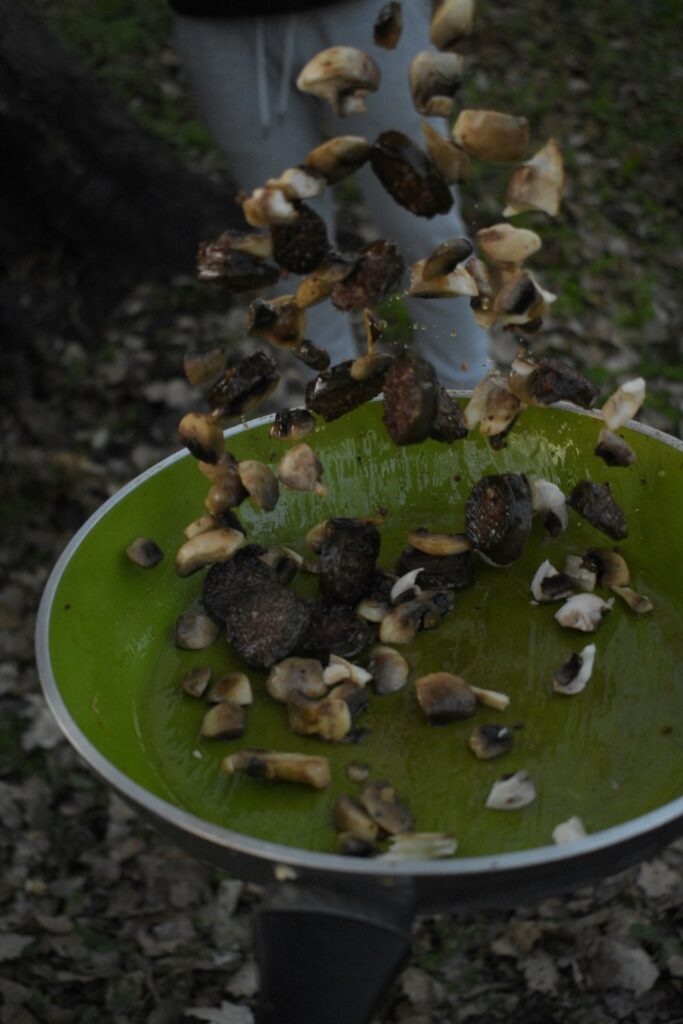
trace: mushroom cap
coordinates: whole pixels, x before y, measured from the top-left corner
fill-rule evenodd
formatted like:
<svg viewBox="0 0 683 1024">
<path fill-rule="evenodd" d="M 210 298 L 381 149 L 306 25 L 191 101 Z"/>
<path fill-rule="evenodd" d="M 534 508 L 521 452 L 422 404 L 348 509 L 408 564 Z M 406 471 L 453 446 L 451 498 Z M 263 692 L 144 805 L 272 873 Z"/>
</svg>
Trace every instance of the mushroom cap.
<svg viewBox="0 0 683 1024">
<path fill-rule="evenodd" d="M 505 162 L 523 159 L 527 149 L 529 140 L 529 125 L 526 118 L 502 113 L 495 111 L 466 109 L 461 111 L 452 129 L 453 140 L 470 154 L 484 160 Z"/>
<path fill-rule="evenodd" d="M 416 111 L 426 116 L 449 117 L 455 106 L 455 96 L 462 83 L 465 65 L 465 60 L 461 55 L 453 53 L 442 53 L 431 50 L 425 50 L 418 53 L 411 62 L 409 73 L 410 90 Z"/>
<path fill-rule="evenodd" d="M 297 79 L 297 87 L 303 92 L 309 93 L 330 102 L 338 116 L 345 116 L 350 113 L 365 111 L 365 106 L 362 100 L 367 93 L 376 91 L 380 81 L 380 70 L 370 56 L 357 48 L 345 46 L 338 46 L 321 51 L 308 62 L 301 71 Z"/>
<path fill-rule="evenodd" d="M 430 41 L 440 49 L 446 48 L 472 32 L 474 17 L 474 0 L 439 0 L 432 15 L 430 30 Z"/>
<path fill-rule="evenodd" d="M 486 258 L 497 264 L 521 264 L 541 248 L 541 239 L 535 232 L 528 229 L 518 228 L 504 222 L 486 228 L 480 229 L 475 236 L 478 248 Z"/>
<path fill-rule="evenodd" d="M 305 161 L 306 167 L 324 176 L 329 183 L 336 183 L 344 179 L 364 164 L 368 158 L 371 146 L 366 138 L 359 136 L 345 135 L 332 138 L 310 151 Z"/>
</svg>

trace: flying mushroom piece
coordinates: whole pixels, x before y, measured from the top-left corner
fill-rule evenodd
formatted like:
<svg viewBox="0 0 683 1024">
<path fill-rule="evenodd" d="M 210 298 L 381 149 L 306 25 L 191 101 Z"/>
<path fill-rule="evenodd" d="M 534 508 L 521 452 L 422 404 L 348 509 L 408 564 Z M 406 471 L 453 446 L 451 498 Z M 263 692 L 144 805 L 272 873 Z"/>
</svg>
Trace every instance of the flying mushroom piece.
<svg viewBox="0 0 683 1024">
<path fill-rule="evenodd" d="M 606 401 L 601 411 L 603 419 L 608 430 L 615 431 L 627 424 L 629 420 L 633 418 L 641 407 L 645 398 L 646 386 L 644 378 L 640 377 L 622 384 Z"/>
<path fill-rule="evenodd" d="M 231 529 L 218 529 L 205 532 L 184 543 L 177 552 L 176 559 L 176 570 L 179 576 L 183 577 L 188 576 L 204 566 L 226 561 L 231 558 L 244 542 L 244 536 L 241 532 Z"/>
<path fill-rule="evenodd" d="M 492 309 L 496 319 L 506 326 L 514 325 L 523 331 L 534 333 L 542 324 L 542 319 L 548 308 L 556 299 L 556 295 L 543 289 L 529 272 L 516 270 L 502 286 L 495 296 Z"/>
<path fill-rule="evenodd" d="M 368 159 L 371 147 L 369 141 L 363 137 L 347 135 L 332 138 L 310 151 L 305 162 L 308 169 L 325 177 L 329 184 L 336 184 L 352 174 L 362 166 Z"/>
<path fill-rule="evenodd" d="M 475 237 L 477 245 L 484 257 L 499 265 L 521 264 L 541 248 L 541 240 L 536 232 L 523 228 L 518 228 L 506 223 L 502 223 L 481 229 L 477 232 Z"/>
<path fill-rule="evenodd" d="M 212 466 L 200 462 L 199 467 L 206 475 L 209 468 L 213 471 L 209 477 L 212 483 L 204 503 L 210 516 L 216 520 L 216 526 L 226 526 L 244 531 L 238 522 L 231 521 L 227 514 L 229 510 L 239 506 L 246 498 L 248 493 L 245 488 L 240 477 L 237 461 L 231 453 L 225 451 L 216 464 Z M 204 532 L 195 529 L 194 534 Z"/>
<path fill-rule="evenodd" d="M 322 464 L 309 445 L 304 442 L 296 445 L 287 451 L 280 463 L 278 471 L 279 480 L 286 487 L 293 490 L 312 492 L 320 496 L 327 494 L 327 489 L 319 482 L 323 469 Z"/>
<path fill-rule="evenodd" d="M 347 360 L 319 373 L 317 377 L 307 384 L 305 392 L 306 405 L 308 409 L 322 416 L 325 421 L 329 422 L 351 411 L 373 398 L 381 392 L 386 374 L 386 368 L 377 368 L 371 376 L 356 380 L 351 374 L 354 360 Z"/>
<path fill-rule="evenodd" d="M 286 441 L 301 441 L 315 429 L 315 419 L 306 409 L 300 408 L 286 410 L 280 410 L 275 416 L 269 431 L 269 436 L 274 439 Z"/>
<path fill-rule="evenodd" d="M 452 130 L 453 141 L 470 154 L 481 159 L 496 162 L 506 162 L 524 159 L 529 143 L 529 125 L 526 118 L 501 113 L 496 111 L 465 109 L 460 112 Z"/>
<path fill-rule="evenodd" d="M 328 252 L 326 258 L 306 277 L 299 283 L 294 297 L 299 309 L 306 309 L 321 302 L 330 297 L 336 284 L 346 279 L 355 267 L 357 260 L 356 254 L 346 253 Z"/>
<path fill-rule="evenodd" d="M 359 248 L 357 261 L 350 273 L 342 280 L 335 284 L 331 296 L 331 301 L 336 308 L 343 311 L 372 307 L 386 297 L 399 286 L 405 267 L 403 258 L 396 243 L 384 240 L 377 240 Z"/>
<path fill-rule="evenodd" d="M 190 349 L 183 355 L 183 370 L 188 383 L 194 386 L 198 385 L 207 386 L 216 380 L 223 370 L 226 362 L 226 351 L 224 346 L 214 346 L 209 348 L 196 350 Z"/>
<path fill-rule="evenodd" d="M 219 419 L 219 423 L 250 413 L 275 390 L 280 379 L 277 363 L 269 353 L 262 349 L 243 358 L 225 370 L 219 379 L 208 391 L 207 400 L 213 417 Z M 221 439 L 221 452 L 224 445 Z"/>
<path fill-rule="evenodd" d="M 272 511 L 277 504 L 279 497 L 279 488 L 277 479 L 271 470 L 264 464 L 256 460 L 245 460 L 238 463 L 238 471 L 242 484 L 257 507 L 263 511 Z"/>
<path fill-rule="evenodd" d="M 447 185 L 459 184 L 467 178 L 471 168 L 471 162 L 467 153 L 450 140 L 444 137 L 427 122 L 422 122 L 422 128 L 426 153 L 441 175 Z"/>
<path fill-rule="evenodd" d="M 522 403 L 509 389 L 505 380 L 495 370 L 485 376 L 475 387 L 469 402 L 464 411 L 464 421 L 469 431 L 478 425 L 482 435 L 490 437 L 501 434 L 509 428 L 518 416 Z"/>
<path fill-rule="evenodd" d="M 325 178 L 319 173 L 304 167 L 293 167 L 286 170 L 277 178 L 267 179 L 266 188 L 281 190 L 288 200 L 303 200 L 317 197 L 323 193 L 327 184 Z"/>
<path fill-rule="evenodd" d="M 356 380 L 363 380 L 373 376 L 377 372 L 386 372 L 393 357 L 387 353 L 379 352 L 376 347 L 377 343 L 387 326 L 387 322 L 374 316 L 371 310 L 367 308 L 363 310 L 363 320 L 366 342 L 366 353 L 360 356 L 353 361 L 350 371 L 352 378 Z"/>
<path fill-rule="evenodd" d="M 379 88 L 380 72 L 372 58 L 359 49 L 346 46 L 338 46 L 321 51 L 308 62 L 301 71 L 297 79 L 297 88 L 303 92 L 311 94 L 329 102 L 336 116 L 344 117 L 354 113 L 366 112 L 365 97 Z"/>
<path fill-rule="evenodd" d="M 518 358 L 512 362 L 508 380 L 509 389 L 526 404 L 550 405 L 560 401 L 569 401 L 583 408 L 590 408 L 598 394 L 597 388 L 583 375 L 561 360 L 547 359 L 536 361 Z"/>
<path fill-rule="evenodd" d="M 553 217 L 558 215 L 564 187 L 564 170 L 561 152 L 555 140 L 551 138 L 541 150 L 514 171 L 508 183 L 506 194 L 506 204 L 502 216 L 509 217 L 531 210 L 544 212 Z"/>
<path fill-rule="evenodd" d="M 203 462 L 210 463 L 217 462 L 224 450 L 224 443 L 223 432 L 219 423 L 209 415 L 197 413 L 188 413 L 182 419 L 178 427 L 179 438 L 195 458 Z"/>
<path fill-rule="evenodd" d="M 424 50 L 417 54 L 411 62 L 409 73 L 410 88 L 414 106 L 419 113 L 428 117 L 450 117 L 455 108 L 455 98 L 463 82 L 465 63 L 464 58 L 458 54 Z"/>
<path fill-rule="evenodd" d="M 437 0 L 432 15 L 430 29 L 430 41 L 438 48 L 442 50 L 447 49 L 472 32 L 474 17 L 474 0 Z"/>
<path fill-rule="evenodd" d="M 569 518 L 565 495 L 559 487 L 550 481 L 528 476 L 528 481 L 531 488 L 532 502 L 532 508 L 534 515 L 543 515 L 545 527 L 552 536 L 557 536 L 568 528 Z"/>
<path fill-rule="evenodd" d="M 603 427 L 598 436 L 598 441 L 593 453 L 600 458 L 610 467 L 628 467 L 636 461 L 635 453 L 625 440 L 615 433 Z"/>
<path fill-rule="evenodd" d="M 373 29 L 373 42 L 379 47 L 392 50 L 396 47 L 401 36 L 403 24 L 401 3 L 396 0 L 383 4 L 376 18 Z"/>
<path fill-rule="evenodd" d="M 467 500 L 465 509 L 466 535 L 473 547 L 490 563 L 497 566 L 507 566 L 521 555 L 531 529 L 533 513 L 530 486 L 527 479 L 521 474 L 507 473 L 482 477 L 473 487 Z"/>
<path fill-rule="evenodd" d="M 406 135 L 393 129 L 380 134 L 373 145 L 370 154 L 370 160 L 373 171 L 385 189 L 397 203 L 416 215 L 428 218 L 447 213 L 453 205 L 453 197 L 436 167 L 421 149 Z"/>
<path fill-rule="evenodd" d="M 273 248 L 273 258 L 280 267 L 293 273 L 303 275 L 312 273 L 326 260 L 329 250 L 329 245 L 325 223 L 322 217 L 302 202 L 297 202 L 296 206 L 299 216 L 292 224 L 275 224 L 270 226 Z"/>
<path fill-rule="evenodd" d="M 596 484 L 584 479 L 576 485 L 568 498 L 568 503 L 575 511 L 603 533 L 615 540 L 625 540 L 628 535 L 628 529 L 623 511 L 613 498 L 608 484 Z"/>
<path fill-rule="evenodd" d="M 411 269 L 410 285 L 408 291 L 409 295 L 420 298 L 451 298 L 463 296 L 474 298 L 478 296 L 477 285 L 464 263 L 460 263 L 447 273 L 440 275 L 435 275 L 432 268 L 428 268 L 430 257 L 416 262 Z M 431 276 L 426 276 L 425 271 L 427 267 L 427 273 L 431 272 Z"/>
<path fill-rule="evenodd" d="M 246 325 L 247 333 L 251 336 L 263 337 L 275 346 L 294 349 L 298 348 L 304 339 L 306 323 L 306 313 L 298 307 L 293 295 L 284 295 L 269 300 L 257 299 L 249 306 Z"/>
<path fill-rule="evenodd" d="M 321 371 L 329 368 L 330 364 L 330 355 L 326 350 L 316 345 L 308 339 L 304 339 L 297 347 L 289 350 L 292 356 L 308 367 L 317 371 Z"/>
<path fill-rule="evenodd" d="M 246 196 L 241 200 L 244 217 L 249 224 L 254 227 L 266 227 L 276 224 L 292 224 L 299 215 L 297 208 L 286 196 L 282 190 L 278 188 L 257 187 L 250 196 Z"/>
<path fill-rule="evenodd" d="M 235 294 L 256 289 L 265 288 L 279 281 L 280 273 L 277 267 L 267 262 L 265 257 L 257 256 L 247 251 L 236 248 L 234 238 L 229 233 L 225 233 L 215 240 L 200 243 L 197 259 L 197 277 L 200 282 L 217 285 Z"/>
</svg>

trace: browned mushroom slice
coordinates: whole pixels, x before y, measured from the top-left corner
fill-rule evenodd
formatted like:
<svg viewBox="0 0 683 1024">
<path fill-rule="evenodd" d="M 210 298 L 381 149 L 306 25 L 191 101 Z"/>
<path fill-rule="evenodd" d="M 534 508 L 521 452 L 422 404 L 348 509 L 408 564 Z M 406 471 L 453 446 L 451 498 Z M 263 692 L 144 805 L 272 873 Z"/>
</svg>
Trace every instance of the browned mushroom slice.
<svg viewBox="0 0 683 1024">
<path fill-rule="evenodd" d="M 609 467 L 628 467 L 635 462 L 636 456 L 633 450 L 623 438 L 604 427 L 599 433 L 598 442 L 594 450 L 594 454 L 603 460 Z"/>
<path fill-rule="evenodd" d="M 421 628 L 429 606 L 425 598 L 421 596 L 401 603 L 381 620 L 379 637 L 382 644 L 406 644 L 412 642 Z"/>
<path fill-rule="evenodd" d="M 354 113 L 363 113 L 366 109 L 364 100 L 368 94 L 377 90 L 380 79 L 380 72 L 374 61 L 364 52 L 356 48 L 345 46 L 336 46 L 320 52 L 305 65 L 297 79 L 297 87 L 305 93 L 309 93 L 329 102 L 336 116 L 344 117 Z"/>
<path fill-rule="evenodd" d="M 205 532 L 184 543 L 178 551 L 176 557 L 176 570 L 179 576 L 186 577 L 204 566 L 229 560 L 244 542 L 244 535 L 236 530 L 227 528 L 213 530 Z"/>
<path fill-rule="evenodd" d="M 469 174 L 471 167 L 471 162 L 467 153 L 450 140 L 444 137 L 427 122 L 422 122 L 422 128 L 426 153 L 441 175 L 446 185 L 453 185 L 458 184 L 465 180 Z"/>
<path fill-rule="evenodd" d="M 453 112 L 455 107 L 455 98 L 463 82 L 465 60 L 461 55 L 453 53 L 442 53 L 426 50 L 417 54 L 410 64 L 409 79 L 413 103 L 417 111 L 425 116 L 449 118 Z"/>
<path fill-rule="evenodd" d="M 475 714 L 477 703 L 476 698 L 470 687 L 462 678 L 447 672 L 434 672 L 419 678 L 415 684 L 417 699 L 430 724 L 438 725 L 469 718 Z"/>
<path fill-rule="evenodd" d="M 250 196 L 245 196 L 241 199 L 244 216 L 247 222 L 253 227 L 264 227 L 274 224 L 282 224 L 293 223 L 298 216 L 298 212 L 294 204 L 289 200 L 281 189 L 270 187 L 260 187 L 255 189 Z"/>
<path fill-rule="evenodd" d="M 307 624 L 310 612 L 308 606 L 283 585 L 276 582 L 265 588 L 253 585 L 239 595 L 239 599 L 230 603 L 227 608 L 226 625 L 227 636 L 235 653 L 249 665 L 259 668 L 268 668 L 290 655 L 296 647 L 300 637 Z"/>
<path fill-rule="evenodd" d="M 635 614 L 644 614 L 653 610 L 653 605 L 651 601 L 647 596 L 638 594 L 629 587 L 613 585 L 611 589 L 616 594 L 622 599 Z"/>
<path fill-rule="evenodd" d="M 321 217 L 302 202 L 297 202 L 296 207 L 299 215 L 296 221 L 291 224 L 272 225 L 270 229 L 273 245 L 273 258 L 279 266 L 295 274 L 310 274 L 325 261 L 329 250 L 329 245 L 325 223 Z"/>
<path fill-rule="evenodd" d="M 307 625 L 298 642 L 297 648 L 302 654 L 325 656 L 332 652 L 347 658 L 354 658 L 363 651 L 370 641 L 371 633 L 368 624 L 357 616 L 353 607 L 343 604 L 320 601 L 313 605 Z"/>
<path fill-rule="evenodd" d="M 343 311 L 372 307 L 390 294 L 399 286 L 405 267 L 401 252 L 394 243 L 384 240 L 377 240 L 362 247 L 358 252 L 358 259 L 350 274 L 334 286 L 331 296 L 331 300 L 334 306 Z"/>
<path fill-rule="evenodd" d="M 529 125 L 526 118 L 504 114 L 496 111 L 467 109 L 461 111 L 453 127 L 452 134 L 453 140 L 470 154 L 484 160 L 505 162 L 524 159 L 529 143 Z"/>
<path fill-rule="evenodd" d="M 201 734 L 204 738 L 215 739 L 235 739 L 243 736 L 246 729 L 246 717 L 243 706 L 228 700 L 218 703 L 205 714 L 201 727 Z"/>
<path fill-rule="evenodd" d="M 368 706 L 368 696 L 363 686 L 362 686 L 348 679 L 343 682 L 331 688 L 328 694 L 328 698 L 345 702 L 353 719 Z"/>
<path fill-rule="evenodd" d="M 506 223 L 500 223 L 484 229 L 480 229 L 475 236 L 478 247 L 484 257 L 499 265 L 514 264 L 521 264 L 541 248 L 541 240 L 537 233 L 527 229 L 514 227 Z"/>
<path fill-rule="evenodd" d="M 368 160 L 370 149 L 370 144 L 365 138 L 357 136 L 337 136 L 323 143 L 311 151 L 306 158 L 306 166 L 310 169 L 322 174 L 330 184 L 338 183 L 359 169 Z"/>
<path fill-rule="evenodd" d="M 318 371 L 322 371 L 330 367 L 330 358 L 329 354 L 326 350 L 321 348 L 308 339 L 304 339 L 297 348 L 290 350 L 292 356 L 311 369 Z"/>
<path fill-rule="evenodd" d="M 506 194 L 506 205 L 503 211 L 503 216 L 508 217 L 531 210 L 544 212 L 552 216 L 558 216 L 564 185 L 564 171 L 561 153 L 553 138 L 529 160 L 515 170 L 508 184 Z"/>
<path fill-rule="evenodd" d="M 355 379 L 351 376 L 352 360 L 348 360 L 323 371 L 315 378 L 307 384 L 305 394 L 307 408 L 320 415 L 328 422 L 334 420 L 360 406 L 381 392 L 386 374 L 384 369 L 378 369 L 370 377 Z"/>
<path fill-rule="evenodd" d="M 200 243 L 197 259 L 197 277 L 202 282 L 217 285 L 234 294 L 271 286 L 279 280 L 280 273 L 277 267 L 249 253 L 236 250 L 229 235 L 221 235 L 217 240 Z"/>
<path fill-rule="evenodd" d="M 218 622 L 225 621 L 231 604 L 240 600 L 241 593 L 254 586 L 266 589 L 273 585 L 277 585 L 277 579 L 274 570 L 260 560 L 260 556 L 264 553 L 264 549 L 257 545 L 251 544 L 237 551 L 231 560 L 211 566 L 204 579 L 202 593 L 202 602 L 208 613 Z"/>
<path fill-rule="evenodd" d="M 241 771 L 251 777 L 259 779 L 305 784 L 317 789 L 325 789 L 331 782 L 331 773 L 328 758 L 297 753 L 267 751 L 258 749 L 244 749 L 223 760 L 221 767 L 224 772 L 231 775 Z"/>
<path fill-rule="evenodd" d="M 154 567 L 162 561 L 164 553 L 157 543 L 153 539 L 140 537 L 135 540 L 127 547 L 126 552 L 129 559 L 140 567 L 147 569 Z"/>
<path fill-rule="evenodd" d="M 398 577 L 378 568 L 373 577 L 371 588 L 361 601 L 356 608 L 356 613 L 362 618 L 369 622 L 380 623 L 389 614 L 393 607 L 390 598 L 390 592 Z"/>
<path fill-rule="evenodd" d="M 624 540 L 628 535 L 628 529 L 623 511 L 613 498 L 608 484 L 598 484 L 585 480 L 577 484 L 568 498 L 568 503 L 575 511 L 603 533 L 615 540 Z"/>
<path fill-rule="evenodd" d="M 414 830 L 414 819 L 405 802 L 401 799 L 393 785 L 386 780 L 381 780 L 366 783 L 359 797 L 360 802 L 370 817 L 379 827 L 382 831 L 391 834 L 407 833 Z"/>
<path fill-rule="evenodd" d="M 420 442 L 428 436 L 436 414 L 438 397 L 438 384 L 434 369 L 430 363 L 418 356 L 404 350 L 393 359 L 384 383 L 384 410 L 383 421 L 393 441 L 400 446 Z"/>
<path fill-rule="evenodd" d="M 320 553 L 320 592 L 326 601 L 355 605 L 370 590 L 375 572 L 376 561 L 380 546 L 380 536 L 376 527 L 361 521 L 351 519 L 333 518 L 328 523 L 326 534 Z"/>
<path fill-rule="evenodd" d="M 397 572 L 402 574 L 421 567 L 420 586 L 426 589 L 435 589 L 447 587 L 459 589 L 469 586 L 474 580 L 474 571 L 470 547 L 463 536 L 465 544 L 461 549 L 442 554 L 430 554 L 416 547 L 414 543 L 410 543 L 400 556 L 397 565 Z M 420 532 L 416 531 L 409 538 L 419 544 L 421 537 Z"/>
<path fill-rule="evenodd" d="M 246 325 L 247 333 L 251 336 L 263 337 L 276 347 L 298 348 L 304 338 L 306 323 L 306 312 L 300 309 L 291 295 L 286 295 L 269 300 L 257 299 L 249 306 Z"/>
<path fill-rule="evenodd" d="M 443 386 L 439 384 L 437 398 L 437 408 L 429 435 L 432 439 L 449 444 L 466 437 L 468 432 L 464 420 L 463 413 L 458 403 L 446 390 Z"/>
<path fill-rule="evenodd" d="M 315 493 L 320 496 L 326 494 L 326 488 L 319 482 L 323 471 L 322 463 L 307 443 L 300 443 L 289 449 L 281 461 L 278 470 L 278 475 L 280 482 L 290 489 Z"/>
<path fill-rule="evenodd" d="M 310 274 L 299 283 L 295 295 L 295 300 L 299 309 L 306 309 L 323 301 L 332 295 L 335 285 L 347 278 L 356 265 L 357 257 L 355 253 L 348 253 L 328 252 L 324 261 Z"/>
<path fill-rule="evenodd" d="M 279 488 L 277 479 L 272 471 L 266 465 L 255 460 L 245 460 L 238 463 L 238 472 L 243 485 L 250 497 L 259 509 L 266 511 L 272 511 L 277 504 L 279 497 Z"/>
<path fill-rule="evenodd" d="M 223 420 L 249 414 L 277 388 L 280 377 L 276 362 L 268 352 L 260 350 L 250 355 L 244 357 L 225 371 L 220 379 L 208 392 L 207 401 L 214 415 Z"/>
<path fill-rule="evenodd" d="M 301 213 L 300 207 L 296 207 L 296 201 L 314 198 L 321 195 L 325 190 L 327 183 L 323 176 L 316 172 L 303 166 L 289 168 L 282 172 L 278 178 L 271 178 L 266 181 L 266 188 L 273 188 L 281 190 L 287 198 L 295 203 L 295 208 Z"/>
<path fill-rule="evenodd" d="M 601 411 L 607 430 L 615 431 L 628 423 L 630 419 L 634 417 L 644 402 L 646 389 L 646 384 L 644 378 L 640 377 L 623 383 L 606 401 Z"/>
<path fill-rule="evenodd" d="M 275 416 L 269 431 L 269 436 L 274 439 L 286 441 L 301 441 L 315 429 L 315 418 L 305 409 L 299 408 L 288 410 L 280 410 Z"/>
<path fill-rule="evenodd" d="M 210 416 L 198 413 L 188 413 L 182 419 L 178 427 L 178 432 L 180 439 L 194 457 L 204 462 L 211 463 L 216 463 L 224 450 L 223 432 L 219 423 Z"/>
<path fill-rule="evenodd" d="M 420 260 L 411 267 L 410 286 L 407 294 L 419 298 L 429 298 L 433 299 L 466 296 L 476 298 L 478 294 L 477 286 L 471 275 L 464 264 L 460 264 L 447 273 L 440 276 L 425 277 L 425 268 L 428 260 Z"/>
<path fill-rule="evenodd" d="M 315 735 L 328 742 L 339 742 L 345 738 L 351 729 L 352 723 L 351 713 L 345 701 L 329 696 L 321 700 L 310 699 L 295 691 L 287 699 L 288 723 L 293 732 L 302 735 Z"/>
<path fill-rule="evenodd" d="M 589 566 L 595 570 L 598 586 L 609 589 L 615 586 L 622 587 L 627 586 L 630 582 L 630 573 L 627 563 L 621 554 L 617 550 L 592 548 L 588 551 L 583 561 L 585 565 Z"/>
<path fill-rule="evenodd" d="M 373 29 L 373 40 L 376 46 L 392 50 L 397 46 L 403 27 L 401 3 L 396 0 L 383 4 L 376 18 Z"/>
<path fill-rule="evenodd" d="M 235 523 L 229 516 L 229 510 L 240 505 L 247 496 L 247 492 L 241 480 L 237 462 L 229 452 L 225 452 L 214 466 L 216 472 L 210 477 L 212 484 L 205 501 L 205 506 L 209 512 L 216 520 L 216 527 L 230 527 L 244 531 L 239 522 Z"/>
<path fill-rule="evenodd" d="M 209 666 L 199 666 L 192 669 L 185 674 L 181 681 L 181 685 L 184 691 L 189 695 L 196 698 L 202 697 L 206 690 L 211 679 L 212 671 Z"/>
<path fill-rule="evenodd" d="M 253 693 L 250 681 L 247 675 L 241 672 L 231 672 L 219 679 L 212 685 L 207 694 L 207 700 L 211 703 L 219 703 L 225 701 L 230 701 L 241 706 L 247 706 L 253 703 Z"/>
<path fill-rule="evenodd" d="M 430 29 L 430 41 L 440 49 L 446 49 L 456 43 L 463 37 L 471 33 L 474 19 L 474 0 L 437 0 L 432 15 Z"/>
<path fill-rule="evenodd" d="M 191 351 L 186 352 L 183 358 L 183 368 L 186 379 L 192 386 L 201 385 L 205 386 L 216 380 L 225 367 L 226 353 L 224 346 L 217 346 L 205 350 Z"/>
<path fill-rule="evenodd" d="M 489 760 L 505 754 L 511 750 L 513 743 L 513 732 L 509 727 L 496 724 L 485 724 L 476 725 L 469 739 L 468 744 L 476 757 L 482 760 Z"/>
<path fill-rule="evenodd" d="M 244 233 L 232 230 L 224 232 L 218 238 L 235 251 L 242 252 L 261 260 L 266 260 L 272 257 L 272 242 L 269 234 L 252 232 Z"/>
<path fill-rule="evenodd" d="M 266 681 L 266 690 L 273 699 L 282 702 L 287 702 L 294 693 L 300 693 L 306 697 L 313 698 L 323 697 L 327 693 L 327 688 L 323 678 L 323 668 L 321 662 L 312 658 L 289 657 L 273 666 Z"/>
<path fill-rule="evenodd" d="M 472 243 L 465 237 L 457 237 L 439 245 L 424 262 L 422 274 L 423 279 L 427 280 L 449 274 L 458 265 L 464 262 L 472 255 L 473 249 Z"/>
<path fill-rule="evenodd" d="M 347 764 L 345 775 L 351 782 L 361 783 L 366 782 L 369 777 L 370 769 L 368 765 L 362 762 L 356 761 L 352 761 Z"/>
<path fill-rule="evenodd" d="M 403 133 L 394 130 L 390 130 L 380 134 L 371 149 L 370 158 L 372 169 L 386 190 L 397 203 L 416 215 L 428 218 L 447 213 L 452 208 L 453 198 L 449 189 L 435 166 L 422 150 Z"/>
<path fill-rule="evenodd" d="M 598 394 L 597 388 L 583 375 L 561 360 L 543 359 L 535 363 L 531 361 L 514 361 L 508 380 L 509 389 L 524 403 L 548 405 L 561 401 L 569 401 L 583 408 L 590 408 Z"/>
<path fill-rule="evenodd" d="M 392 648 L 384 645 L 376 645 L 371 652 L 371 659 L 369 665 L 369 669 L 372 674 L 374 689 L 379 695 L 388 695 L 399 691 L 406 685 L 409 675 L 409 665 L 405 658 L 398 652 Z"/>
<path fill-rule="evenodd" d="M 219 626 L 208 616 L 198 611 L 188 611 L 179 616 L 175 625 L 175 647 L 186 650 L 204 650 L 213 644 L 218 638 L 220 631 Z"/>
<path fill-rule="evenodd" d="M 507 566 L 520 556 L 530 532 L 533 515 L 530 486 L 525 477 L 519 474 L 508 473 L 483 477 L 472 489 L 466 503 L 465 513 L 467 538 L 475 549 L 494 565 Z"/>
<path fill-rule="evenodd" d="M 379 827 L 359 804 L 346 794 L 341 794 L 336 801 L 334 808 L 334 821 L 335 829 L 341 833 L 348 833 L 357 838 L 372 842 L 377 839 L 379 832 Z"/>
<path fill-rule="evenodd" d="M 467 428 L 471 430 L 478 425 L 482 435 L 490 437 L 501 434 L 509 429 L 519 414 L 521 403 L 518 397 L 511 392 L 505 380 L 496 371 L 486 375 L 475 387 L 470 400 L 464 411 L 464 420 Z"/>
</svg>

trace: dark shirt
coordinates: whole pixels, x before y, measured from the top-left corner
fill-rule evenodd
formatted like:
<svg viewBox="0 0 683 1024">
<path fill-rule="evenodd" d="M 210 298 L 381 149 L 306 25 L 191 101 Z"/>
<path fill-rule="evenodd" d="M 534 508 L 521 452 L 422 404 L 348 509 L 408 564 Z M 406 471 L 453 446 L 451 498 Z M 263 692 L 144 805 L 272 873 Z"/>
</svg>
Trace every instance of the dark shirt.
<svg viewBox="0 0 683 1024">
<path fill-rule="evenodd" d="M 316 7 L 330 6 L 340 0 L 169 0 L 171 8 L 175 11 L 186 16 L 231 18 L 229 17 L 264 16 L 291 13 Z"/>
</svg>

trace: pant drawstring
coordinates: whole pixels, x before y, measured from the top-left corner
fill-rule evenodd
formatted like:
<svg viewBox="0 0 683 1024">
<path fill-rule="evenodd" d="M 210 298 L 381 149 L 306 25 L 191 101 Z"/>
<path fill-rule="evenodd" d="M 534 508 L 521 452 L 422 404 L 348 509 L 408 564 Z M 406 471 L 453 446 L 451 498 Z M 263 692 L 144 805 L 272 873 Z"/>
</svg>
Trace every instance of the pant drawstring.
<svg viewBox="0 0 683 1024">
<path fill-rule="evenodd" d="M 256 20 L 256 67 L 258 104 L 261 130 L 263 135 L 267 135 L 269 131 L 271 122 L 270 108 L 268 92 L 268 85 L 266 59 L 265 32 L 264 18 L 259 16 Z"/>
<path fill-rule="evenodd" d="M 284 120 L 287 114 L 290 90 L 290 82 L 294 58 L 297 24 L 297 15 L 293 14 L 288 17 L 285 39 L 284 55 L 280 91 L 277 110 L 278 117 Z"/>
</svg>

